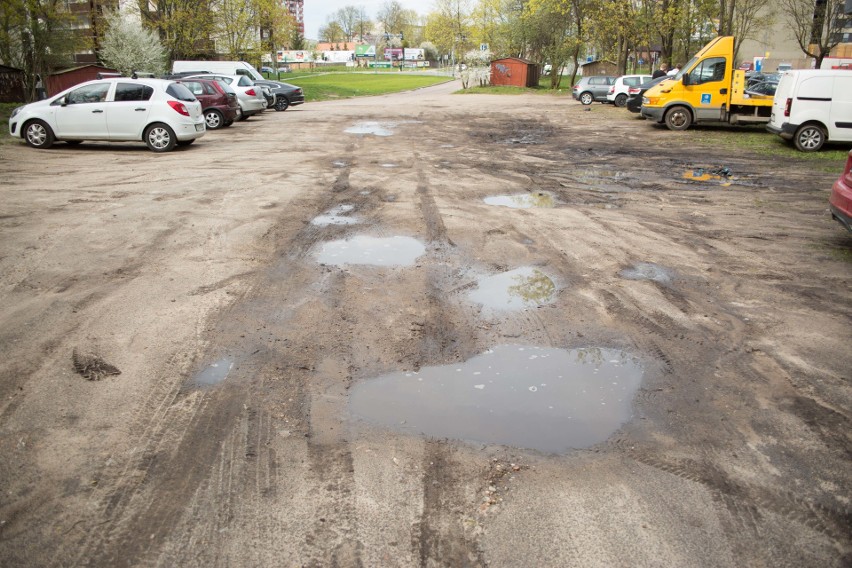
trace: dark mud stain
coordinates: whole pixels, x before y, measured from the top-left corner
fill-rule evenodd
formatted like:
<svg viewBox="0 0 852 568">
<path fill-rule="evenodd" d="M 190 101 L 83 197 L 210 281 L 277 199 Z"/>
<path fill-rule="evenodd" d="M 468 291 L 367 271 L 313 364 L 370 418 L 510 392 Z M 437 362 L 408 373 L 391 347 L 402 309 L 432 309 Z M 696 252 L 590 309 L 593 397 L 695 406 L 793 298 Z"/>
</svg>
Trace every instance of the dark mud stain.
<svg viewBox="0 0 852 568">
<path fill-rule="evenodd" d="M 121 371 L 116 367 L 106 362 L 99 356 L 93 353 L 82 353 L 75 348 L 72 352 L 72 362 L 76 373 L 91 381 L 96 381 L 108 376 L 120 375 Z"/>
<path fill-rule="evenodd" d="M 476 129 L 471 134 L 474 138 L 492 143 L 511 145 L 537 145 L 545 143 L 553 134 L 553 128 L 550 124 L 539 123 L 529 120 L 507 120 L 498 122 L 491 122 Z"/>
<path fill-rule="evenodd" d="M 478 279 L 476 289 L 470 292 L 468 296 L 470 300 L 496 310 L 514 310 L 546 304 L 552 300 L 556 287 L 551 278 L 537 268 L 529 267 L 522 267 L 511 271 Z"/>
<path fill-rule="evenodd" d="M 551 194 L 542 192 L 513 195 L 504 195 L 492 196 L 484 198 L 484 202 L 489 205 L 523 209 L 526 208 L 553 208 L 555 202 L 554 198 Z"/>
<path fill-rule="evenodd" d="M 339 266 L 349 264 L 361 264 L 379 266 L 411 266 L 417 258 L 425 253 L 425 246 L 415 238 L 398 236 L 383 238 L 371 237 L 362 235 L 343 240 L 337 240 L 323 244 L 316 256 L 319 263 Z"/>
<path fill-rule="evenodd" d="M 648 280 L 667 285 L 672 283 L 675 277 L 674 273 L 670 270 L 654 263 L 640 262 L 619 272 L 620 277 L 630 280 Z"/>
<path fill-rule="evenodd" d="M 397 372 L 366 381 L 353 389 L 350 404 L 353 415 L 384 426 L 409 433 L 418 433 L 433 437 L 512 446 L 554 453 L 592 446 L 605 440 L 632 416 L 632 399 L 641 384 L 644 371 L 640 363 L 625 352 L 611 349 L 591 348 L 572 350 L 531 346 L 505 345 L 496 347 L 463 363 L 425 368 L 418 372 Z"/>
</svg>

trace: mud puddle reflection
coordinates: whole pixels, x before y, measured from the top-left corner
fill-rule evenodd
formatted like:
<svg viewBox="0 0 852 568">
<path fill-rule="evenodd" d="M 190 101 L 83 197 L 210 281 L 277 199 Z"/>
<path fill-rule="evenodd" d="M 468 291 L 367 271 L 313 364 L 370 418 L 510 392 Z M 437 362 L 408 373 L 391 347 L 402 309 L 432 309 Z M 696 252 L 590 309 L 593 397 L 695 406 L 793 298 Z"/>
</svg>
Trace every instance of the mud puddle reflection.
<svg viewBox="0 0 852 568">
<path fill-rule="evenodd" d="M 213 386 L 225 380 L 233 368 L 235 363 L 233 358 L 227 356 L 217 360 L 203 369 L 194 376 L 192 381 L 194 385 L 202 388 Z"/>
<path fill-rule="evenodd" d="M 553 208 L 556 202 L 551 194 L 541 192 L 527 194 L 491 196 L 484 198 L 484 202 L 489 205 L 509 207 L 512 208 Z"/>
<path fill-rule="evenodd" d="M 349 264 L 362 264 L 380 266 L 411 266 L 417 258 L 425 253 L 425 246 L 419 241 L 410 237 L 397 236 L 385 238 L 379 238 L 361 235 L 347 239 L 328 242 L 323 244 L 317 255 L 317 261 L 322 264 L 339 266 Z"/>
<path fill-rule="evenodd" d="M 378 377 L 360 384 L 351 391 L 350 410 L 355 417 L 403 432 L 482 443 L 506 445 L 554 453 L 592 446 L 605 440 L 632 416 L 632 400 L 640 385 L 644 370 L 638 361 L 623 351 L 597 348 L 569 350 L 531 346 L 503 345 L 494 348 L 463 363 L 424 368 L 417 372 L 398 372 Z"/>
<path fill-rule="evenodd" d="M 546 304 L 552 300 L 556 289 L 554 282 L 544 273 L 537 268 L 529 267 L 523 267 L 501 274 L 480 278 L 477 289 L 470 292 L 468 296 L 470 300 L 496 310 L 514 310 Z"/>
<path fill-rule="evenodd" d="M 341 204 L 312 219 L 310 224 L 317 226 L 342 225 L 349 225 L 362 222 L 356 217 L 346 216 L 354 210 L 354 206 L 347 204 Z"/>
</svg>

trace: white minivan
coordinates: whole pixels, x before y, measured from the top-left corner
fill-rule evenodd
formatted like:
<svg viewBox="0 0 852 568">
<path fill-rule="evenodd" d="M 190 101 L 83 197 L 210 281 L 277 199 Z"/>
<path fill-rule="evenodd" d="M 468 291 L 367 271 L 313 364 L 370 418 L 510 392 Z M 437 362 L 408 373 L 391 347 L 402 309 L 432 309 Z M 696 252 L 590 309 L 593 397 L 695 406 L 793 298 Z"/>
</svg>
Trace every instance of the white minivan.
<svg viewBox="0 0 852 568">
<path fill-rule="evenodd" d="M 792 140 L 800 151 L 807 152 L 819 150 L 826 141 L 837 142 L 852 142 L 852 71 L 844 70 L 796 70 L 782 74 L 774 96 L 771 117 L 767 129 L 787 140 Z"/>
<path fill-rule="evenodd" d="M 254 80 L 262 80 L 265 78 L 250 64 L 243 61 L 204 61 L 200 60 L 190 61 L 182 61 L 174 61 L 172 71 L 174 74 L 192 72 L 206 72 L 227 75 L 245 75 Z"/>
</svg>

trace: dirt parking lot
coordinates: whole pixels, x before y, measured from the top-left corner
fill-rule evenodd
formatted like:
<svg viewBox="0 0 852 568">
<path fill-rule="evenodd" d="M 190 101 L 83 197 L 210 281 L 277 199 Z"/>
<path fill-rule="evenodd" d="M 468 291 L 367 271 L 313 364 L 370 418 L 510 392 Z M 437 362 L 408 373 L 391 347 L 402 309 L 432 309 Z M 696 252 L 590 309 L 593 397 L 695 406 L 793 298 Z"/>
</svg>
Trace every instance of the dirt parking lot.
<svg viewBox="0 0 852 568">
<path fill-rule="evenodd" d="M 86 144 L 35 151 L 17 142 L 0 144 L 0 347 L 0 563 L 4 566 L 505 566 L 840 567 L 852 564 L 851 443 L 852 237 L 828 216 L 828 191 L 837 175 L 803 161 L 693 144 L 696 131 L 673 134 L 617 109 L 548 96 L 454 96 L 452 83 L 404 94 L 306 105 L 209 133 L 191 147 L 156 156 L 140 144 Z M 531 365 L 539 354 L 594 360 L 595 371 L 630 361 L 642 380 L 617 401 L 625 416 L 581 395 L 576 376 L 542 378 Z M 464 394 L 393 393 L 375 378 L 393 375 L 444 388 L 455 369 L 490 356 L 527 383 L 485 410 L 466 396 L 493 393 L 497 384 L 473 371 Z M 522 300 L 508 309 L 471 295 L 492 277 L 526 269 L 509 295 Z M 558 420 L 574 420 L 559 405 L 572 402 L 588 421 L 538 423 L 548 412 L 520 412 L 534 394 Z M 363 396 L 370 411 L 388 411 L 389 426 L 352 410 L 350 400 L 374 383 L 376 395 Z M 586 447 L 568 450 L 576 433 L 588 434 Z M 388 262 L 369 264 L 346 256 L 355 253 Z"/>
</svg>

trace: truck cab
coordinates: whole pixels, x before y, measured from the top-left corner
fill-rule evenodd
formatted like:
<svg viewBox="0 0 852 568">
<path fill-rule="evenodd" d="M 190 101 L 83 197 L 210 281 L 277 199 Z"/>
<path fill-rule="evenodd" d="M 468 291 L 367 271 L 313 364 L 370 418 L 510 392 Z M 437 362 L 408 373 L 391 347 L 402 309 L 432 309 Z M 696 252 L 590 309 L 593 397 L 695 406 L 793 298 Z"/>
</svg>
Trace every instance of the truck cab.
<svg viewBox="0 0 852 568">
<path fill-rule="evenodd" d="M 751 95 L 745 92 L 746 85 L 745 72 L 740 69 L 734 69 L 733 60 L 734 37 L 722 36 L 710 42 L 673 77 L 648 90 L 643 99 L 641 116 L 659 123 L 665 123 L 670 130 L 685 130 L 695 123 L 704 122 L 719 122 L 738 123 L 768 122 L 771 111 L 772 96 Z"/>
</svg>

